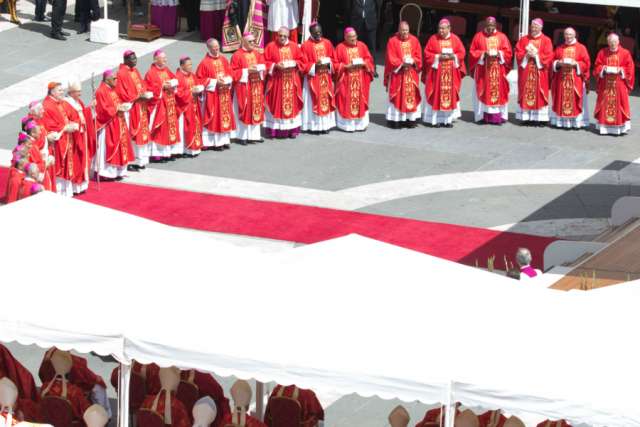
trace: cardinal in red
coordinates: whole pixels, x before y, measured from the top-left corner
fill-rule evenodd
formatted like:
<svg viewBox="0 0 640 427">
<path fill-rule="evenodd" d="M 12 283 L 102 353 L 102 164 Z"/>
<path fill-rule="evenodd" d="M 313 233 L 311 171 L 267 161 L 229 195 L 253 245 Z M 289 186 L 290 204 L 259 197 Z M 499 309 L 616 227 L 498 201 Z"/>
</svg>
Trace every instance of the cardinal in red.
<svg viewBox="0 0 640 427">
<path fill-rule="evenodd" d="M 308 131 L 314 133 L 328 133 L 330 129 L 336 126 L 335 117 L 335 92 L 333 79 L 335 75 L 334 48 L 331 42 L 322 36 L 322 27 L 317 23 L 313 23 L 310 27 L 310 38 L 301 45 L 304 61 L 304 79 L 303 96 L 304 102 L 302 116 L 302 131 Z"/>
<path fill-rule="evenodd" d="M 425 84 L 425 95 L 423 103 L 423 113 L 422 118 L 424 123 L 437 127 L 443 126 L 452 127 L 454 121 L 461 116 L 460 101 L 460 91 L 462 79 L 466 75 L 465 60 L 466 50 L 458 36 L 451 32 L 451 25 L 449 20 L 441 19 L 438 26 L 438 33 L 430 37 L 424 50 L 424 68 L 422 74 L 422 79 Z"/>
<path fill-rule="evenodd" d="M 151 127 L 151 160 L 163 162 L 172 160 L 174 155 L 179 154 L 180 134 L 179 136 L 177 109 L 175 95 L 179 81 L 167 66 L 167 58 L 164 50 L 156 50 L 153 56 L 154 61 L 145 76 L 145 82 L 148 89 L 154 95 L 148 102 Z"/>
<path fill-rule="evenodd" d="M 552 420 L 545 420 L 537 425 L 537 427 L 573 427 L 566 420 L 550 421 Z"/>
<path fill-rule="evenodd" d="M 15 384 L 18 390 L 18 397 L 22 399 L 28 399 L 34 401 L 38 401 L 38 394 L 33 376 L 31 374 L 12 354 L 4 345 L 0 344 L 0 378 L 7 377 Z"/>
<path fill-rule="evenodd" d="M 176 100 L 178 108 L 178 123 L 181 139 L 180 144 L 182 155 L 193 158 L 200 154 L 203 146 L 202 141 L 202 120 L 200 96 L 204 88 L 199 82 L 196 76 L 192 71 L 192 60 L 187 56 L 180 57 L 180 66 L 176 71 L 175 75 L 178 80 L 178 89 L 176 93 Z"/>
<path fill-rule="evenodd" d="M 71 82 L 68 88 L 68 95 L 65 99 L 64 105 L 67 115 L 72 122 L 78 123 L 78 129 L 71 133 L 70 137 L 73 141 L 73 175 L 72 179 L 73 193 L 76 194 L 84 193 L 88 189 L 90 164 L 92 159 L 95 154 L 95 132 L 92 109 L 86 106 L 81 98 L 81 86 L 80 82 Z"/>
<path fill-rule="evenodd" d="M 196 75 L 205 87 L 204 97 L 205 96 L 203 116 L 203 146 L 218 151 L 230 148 L 231 139 L 234 135 L 236 124 L 233 109 L 233 100 L 232 85 L 233 81 L 231 67 L 226 57 L 221 54 L 219 42 L 215 39 L 209 39 L 206 44 L 208 52 L 197 67 Z"/>
<path fill-rule="evenodd" d="M 55 142 L 53 143 L 55 159 L 56 191 L 58 194 L 69 197 L 73 197 L 74 157 L 74 141 L 70 134 L 79 128 L 79 123 L 72 121 L 69 116 L 64 106 L 64 90 L 61 84 L 57 82 L 51 82 L 48 86 L 48 95 L 43 102 L 44 112 L 44 124 L 49 132 L 56 132 Z"/>
<path fill-rule="evenodd" d="M 274 421 L 272 412 L 277 411 L 273 408 L 278 405 L 278 400 L 282 398 L 292 399 L 298 402 L 301 408 L 301 425 L 308 426 L 316 426 L 319 421 L 324 421 L 324 412 L 322 407 L 315 394 L 312 390 L 301 389 L 294 385 L 285 386 L 277 385 L 273 390 L 269 398 L 265 411 L 264 419 L 267 426 L 272 427 L 278 425 Z"/>
<path fill-rule="evenodd" d="M 304 67 L 302 52 L 296 42 L 289 40 L 289 30 L 283 27 L 278 32 L 278 39 L 271 42 L 265 47 L 264 58 L 269 76 L 266 85 L 266 102 L 268 107 L 266 114 L 265 130 L 268 137 L 273 138 L 295 138 L 300 133 L 301 123 L 301 114 L 303 105 L 301 72 Z"/>
<path fill-rule="evenodd" d="M 40 181 L 43 187 L 43 190 L 52 191 L 52 183 L 51 176 L 49 172 L 50 167 L 55 161 L 53 157 L 46 151 L 39 149 L 41 140 L 45 138 L 43 134 L 43 127 L 37 125 L 35 120 L 28 116 L 23 121 L 23 132 L 29 137 L 29 141 L 25 141 L 24 145 L 25 153 L 28 157 L 28 161 L 37 165 L 39 171 L 42 175 L 42 180 Z"/>
<path fill-rule="evenodd" d="M 415 427 L 442 427 L 446 425 L 446 406 L 441 406 L 443 407 L 439 407 L 427 410 L 422 420 L 415 425 Z M 461 412 L 459 408 L 461 405 L 458 401 L 456 404 L 455 415 L 457 416 Z"/>
<path fill-rule="evenodd" d="M 488 17 L 485 22 L 485 28 L 474 36 L 470 48 L 469 67 L 475 82 L 475 91 L 473 91 L 473 99 L 475 122 L 482 121 L 486 123 L 499 125 L 507 121 L 508 115 L 509 84 L 507 78 L 507 74 L 511 68 L 512 52 L 511 45 L 506 35 L 497 30 L 495 17 Z"/>
<path fill-rule="evenodd" d="M 552 83 L 551 88 L 553 96 L 552 109 L 550 120 L 552 125 L 563 128 L 581 128 L 589 125 L 587 94 L 587 86 L 590 73 L 591 61 L 586 47 L 577 41 L 575 29 L 567 28 L 564 32 L 564 43 L 556 48 L 554 54 L 554 60 L 552 64 Z"/>
<path fill-rule="evenodd" d="M 553 59 L 553 47 L 551 39 L 542 33 L 543 23 L 542 19 L 535 19 L 531 22 L 529 34 L 521 38 L 516 45 L 515 50 L 516 59 L 518 66 L 518 96 L 516 118 L 522 121 L 525 125 L 543 124 L 549 121 L 549 113 L 550 97 L 549 86 L 550 82 L 549 73 L 550 66 Z"/>
<path fill-rule="evenodd" d="M 370 52 L 366 45 L 359 41 L 355 29 L 349 27 L 344 31 L 345 41 L 337 45 L 335 57 L 337 80 L 336 93 L 337 109 L 336 120 L 338 128 L 346 132 L 363 131 L 369 126 L 369 104 L 370 86 L 375 70 L 375 66 Z"/>
<path fill-rule="evenodd" d="M 237 380 L 231 387 L 230 393 L 233 399 L 233 404 L 234 408 L 232 412 L 226 414 L 222 420 L 222 426 L 230 426 L 228 425 L 251 427 L 266 427 L 266 424 L 248 414 L 249 409 L 252 399 L 253 393 L 251 388 L 247 381 L 241 380 Z"/>
<path fill-rule="evenodd" d="M 389 39 L 386 50 L 384 80 L 384 85 L 388 93 L 388 99 L 386 116 L 388 127 L 393 128 L 408 127 L 412 128 L 417 126 L 417 121 L 421 115 L 420 72 L 422 68 L 422 53 L 420 43 L 416 37 L 410 33 L 409 24 L 403 21 L 399 25 L 397 33 Z"/>
<path fill-rule="evenodd" d="M 131 103 L 132 106 L 130 110 L 123 113 L 128 126 L 135 154 L 135 160 L 130 163 L 128 169 L 135 171 L 145 168 L 149 161 L 150 154 L 151 150 L 148 105 L 148 99 L 153 95 L 147 89 L 146 84 L 136 67 L 137 63 L 137 55 L 131 50 L 126 50 L 123 55 L 123 59 L 124 63 L 120 65 L 117 71 L 116 82 L 116 91 L 122 102 Z"/>
<path fill-rule="evenodd" d="M 97 149 L 94 161 L 93 168 L 100 176 L 111 179 L 120 179 L 126 175 L 127 165 L 134 160 L 134 153 L 124 113 L 128 109 L 128 105 L 122 102 L 115 89 L 115 75 L 112 70 L 106 70 L 103 74 L 103 80 L 96 92 Z"/>
<path fill-rule="evenodd" d="M 620 45 L 619 36 L 613 32 L 607 38 L 608 46 L 603 48 L 599 51 L 595 62 L 594 75 L 597 80 L 597 99 L 594 114 L 596 126 L 601 134 L 620 135 L 625 134 L 631 129 L 631 116 L 629 100 L 629 92 L 633 90 L 635 77 L 635 65 L 631 53 Z"/>
<path fill-rule="evenodd" d="M 53 148 L 53 134 L 49 134 L 44 124 L 44 109 L 41 101 L 32 101 L 29 105 L 29 114 L 26 119 L 32 119 L 39 129 L 39 137 L 37 137 L 34 145 L 41 152 L 41 157 L 45 163 L 45 178 L 42 184 L 45 186 L 45 190 L 49 191 L 56 192 L 55 181 L 55 158 Z"/>
<path fill-rule="evenodd" d="M 265 119 L 265 105 L 264 92 L 266 73 L 266 67 L 263 56 L 255 47 L 255 36 L 250 32 L 243 35 L 242 47 L 233 54 L 231 61 L 231 66 L 234 83 L 234 107 L 237 118 L 237 126 L 236 137 L 241 146 L 250 143 L 263 142 L 260 131 Z"/>
</svg>

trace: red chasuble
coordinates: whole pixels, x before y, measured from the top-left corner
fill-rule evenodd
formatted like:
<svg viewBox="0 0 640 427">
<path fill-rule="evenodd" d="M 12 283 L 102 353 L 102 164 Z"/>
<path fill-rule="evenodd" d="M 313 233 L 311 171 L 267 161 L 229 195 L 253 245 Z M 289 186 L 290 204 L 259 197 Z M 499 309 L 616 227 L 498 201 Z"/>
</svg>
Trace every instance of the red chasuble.
<svg viewBox="0 0 640 427">
<path fill-rule="evenodd" d="M 233 109 L 232 86 L 222 85 L 222 78 L 227 77 L 232 78 L 231 66 L 225 56 L 219 55 L 216 59 L 207 53 L 199 65 L 195 74 L 205 87 L 205 107 L 203 114 L 203 125 L 210 133 L 225 133 L 233 131 L 236 127 Z M 206 89 L 210 84 L 212 80 L 216 80 L 216 86 L 213 92 Z"/>
<path fill-rule="evenodd" d="M 231 61 L 232 76 L 235 82 L 234 87 L 236 97 L 238 105 L 238 119 L 246 125 L 258 125 L 263 123 L 264 119 L 264 80 L 260 78 L 259 72 L 248 72 L 247 82 L 240 82 L 244 69 L 260 64 L 265 65 L 264 59 L 263 55 L 256 50 L 249 52 L 241 48 L 233 54 Z M 263 71 L 263 76 L 266 76 L 266 71 Z"/>
<path fill-rule="evenodd" d="M 619 46 L 616 52 L 612 52 L 608 47 L 601 49 L 598 54 L 595 62 L 594 75 L 597 80 L 597 100 L 594 115 L 599 124 L 606 126 L 621 126 L 630 120 L 629 92 L 633 90 L 635 75 L 635 67 L 632 56 L 628 50 Z M 622 70 L 625 78 L 619 73 L 607 73 L 607 67 L 616 67 L 617 71 Z"/>
<path fill-rule="evenodd" d="M 356 47 L 343 42 L 337 46 L 335 55 L 336 63 L 337 82 L 336 93 L 337 109 L 342 117 L 350 120 L 363 118 L 368 110 L 370 86 L 373 76 L 374 66 L 373 59 L 366 45 L 358 40 Z M 364 65 L 360 67 L 347 69 L 346 66 L 352 64 L 355 58 L 363 59 Z"/>
<path fill-rule="evenodd" d="M 41 183 L 44 189 L 48 191 L 55 191 L 55 188 L 52 182 L 52 177 L 50 171 L 51 167 L 46 168 L 46 161 L 43 157 L 41 152 L 38 148 L 38 144 L 34 141 L 31 146 L 29 153 L 29 162 L 37 164 L 39 171 L 44 174 L 43 182 Z"/>
<path fill-rule="evenodd" d="M 175 75 L 170 71 L 168 67 L 160 68 L 153 63 L 145 76 L 145 81 L 148 88 L 153 94 L 153 98 L 148 103 L 150 117 L 155 113 L 151 127 L 151 140 L 158 145 L 168 146 L 176 144 L 180 141 L 177 119 L 177 109 L 174 89 L 163 89 L 163 84 L 170 80 L 175 79 Z"/>
<path fill-rule="evenodd" d="M 589 55 L 585 46 L 578 42 L 571 45 L 564 44 L 556 48 L 554 54 L 554 65 L 557 61 L 557 69 L 552 70 L 553 111 L 559 117 L 572 118 L 576 117 L 582 113 L 584 78 L 589 78 L 590 68 L 591 64 Z M 574 59 L 580 68 L 580 75 L 577 74 L 577 68 L 565 68 L 560 65 L 565 57 Z"/>
<path fill-rule="evenodd" d="M 313 391 L 299 388 L 294 385 L 286 386 L 277 385 L 273 390 L 271 394 L 265 410 L 265 414 L 264 419 L 267 426 L 272 427 L 271 412 L 272 399 L 277 396 L 292 398 L 298 401 L 301 407 L 301 416 L 303 425 L 315 426 L 317 422 L 324 419 L 324 411 L 314 392 Z"/>
<path fill-rule="evenodd" d="M 101 83 L 96 92 L 96 99 L 97 103 L 96 108 L 97 124 L 98 130 L 105 129 L 105 162 L 115 166 L 125 166 L 135 158 L 130 139 L 129 133 L 123 113 L 117 111 L 117 107 L 122 103 L 115 90 L 104 83 Z"/>
<path fill-rule="evenodd" d="M 477 97 L 479 101 L 488 106 L 500 106 L 508 103 L 509 89 L 509 84 L 506 76 L 512 67 L 512 51 L 510 43 L 507 37 L 504 33 L 497 31 L 490 35 L 483 31 L 476 33 L 471 43 L 469 54 L 469 66 L 473 77 L 475 81 Z M 489 57 L 489 51 L 501 52 L 504 63 L 500 65 L 500 56 Z M 483 64 L 478 64 L 482 57 L 484 60 Z"/>
<path fill-rule="evenodd" d="M 90 393 L 96 384 L 106 388 L 106 384 L 102 378 L 89 369 L 87 361 L 85 358 L 72 354 L 71 356 L 73 365 L 67 379 L 74 385 L 81 388 L 86 393 Z M 51 347 L 45 354 L 41 363 L 38 373 L 40 379 L 43 383 L 51 381 L 55 375 L 55 371 L 51 363 L 50 359 L 56 349 Z"/>
<path fill-rule="evenodd" d="M 334 57 L 334 50 L 333 46 L 329 40 L 325 38 L 321 38 L 318 42 L 310 38 L 301 45 L 304 62 L 304 74 L 307 75 L 311 97 L 313 104 L 313 112 L 319 116 L 327 116 L 335 111 L 335 105 L 334 86 L 330 64 L 335 70 Z M 329 65 L 317 66 L 318 61 L 322 58 L 329 58 Z M 312 66 L 316 64 L 314 76 L 309 75 Z"/>
<path fill-rule="evenodd" d="M 165 423 L 166 426 L 170 425 L 172 427 L 191 427 L 190 419 L 183 403 L 175 397 L 175 393 L 171 392 L 171 406 L 170 410 L 171 416 L 171 424 Z M 141 408 L 150 409 L 158 413 L 163 418 L 165 414 L 165 401 L 167 390 L 162 390 L 157 394 L 148 395 L 142 403 Z"/>
<path fill-rule="evenodd" d="M 494 410 L 492 411 L 488 411 L 478 416 L 479 423 L 479 427 L 503 427 L 506 421 L 507 421 L 507 417 L 502 414 L 499 410 Z"/>
<path fill-rule="evenodd" d="M 267 427 L 267 425 L 261 421 L 247 414 L 246 414 L 236 412 L 232 414 L 227 414 L 222 420 L 221 425 L 226 427 L 231 425 L 234 426 L 257 427 Z"/>
<path fill-rule="evenodd" d="M 15 384 L 18 390 L 18 397 L 21 398 L 36 401 L 38 400 L 38 394 L 33 377 L 29 371 L 18 361 L 4 345 L 0 344 L 0 378 L 7 377 Z M 23 173 L 18 171 L 21 175 Z"/>
<path fill-rule="evenodd" d="M 436 34 L 430 37 L 424 50 L 424 69 L 422 75 L 423 82 L 425 83 L 425 90 L 426 100 L 434 111 L 451 111 L 455 109 L 460 100 L 460 94 L 461 82 L 466 73 L 465 62 L 466 49 L 457 35 L 450 33 L 449 37 L 445 39 Z M 445 60 L 439 59 L 437 68 L 432 68 L 436 60 L 436 55 L 441 55 L 444 49 L 451 52 L 456 56 L 459 66 L 456 68 L 454 60 Z"/>
<path fill-rule="evenodd" d="M 50 396 L 65 397 L 71 405 L 75 421 L 78 421 L 82 423 L 84 413 L 91 404 L 85 396 L 82 389 L 70 382 L 66 381 L 66 395 L 63 395 L 64 388 L 62 383 L 63 381 L 59 376 L 51 381 L 43 383 L 42 388 L 42 393 L 41 397 Z"/>
<path fill-rule="evenodd" d="M 292 119 L 300 114 L 303 106 L 301 72 L 304 67 L 302 52 L 296 43 L 290 41 L 286 44 L 282 46 L 276 41 L 272 41 L 265 47 L 264 55 L 267 71 L 271 73 L 267 80 L 266 89 L 266 101 L 270 112 L 275 119 L 285 120 Z M 283 61 L 296 61 L 296 67 L 279 70 L 275 69 L 275 65 Z"/>
<path fill-rule="evenodd" d="M 44 124 L 44 119 L 38 119 L 30 115 L 30 116 L 36 123 L 40 127 L 41 135 L 39 139 L 35 141 L 35 144 L 40 151 L 44 150 L 46 143 L 47 149 L 47 154 L 53 156 L 54 156 L 54 153 L 52 144 L 48 144 L 45 139 L 49 132 L 46 128 Z M 47 169 L 46 167 L 44 184 L 46 190 L 54 192 L 56 191 L 55 178 L 55 165 L 50 165 Z"/>
<path fill-rule="evenodd" d="M 145 379 L 145 382 L 147 394 L 156 394 L 160 391 L 161 387 L 159 379 L 159 366 L 153 363 L 144 365 L 139 363 L 134 360 L 132 366 L 132 372 L 141 376 Z M 113 387 L 117 390 L 119 382 L 119 366 L 113 369 L 110 380 Z"/>
<path fill-rule="evenodd" d="M 389 39 L 386 52 L 384 76 L 384 84 L 387 89 L 389 96 L 389 101 L 394 105 L 396 109 L 403 113 L 408 113 L 415 112 L 420 105 L 421 101 L 419 73 L 422 66 L 422 55 L 420 43 L 415 36 L 409 35 L 408 39 L 404 41 L 397 34 Z M 413 59 L 413 65 L 407 67 L 403 67 L 405 57 L 409 57 Z M 396 74 L 396 71 L 399 67 L 400 69 Z"/>
<path fill-rule="evenodd" d="M 231 410 L 230 409 L 229 401 L 224 395 L 224 391 L 220 385 L 211 374 L 203 373 L 196 370 L 186 370 L 181 372 L 181 380 L 193 383 L 198 387 L 199 394 L 198 399 L 209 395 L 214 401 L 217 408 L 217 414 L 215 419 L 211 425 L 213 427 L 224 427 L 223 419 L 230 414 Z"/>
<path fill-rule="evenodd" d="M 515 49 L 518 71 L 518 102 L 522 110 L 539 110 L 549 105 L 549 72 L 553 58 L 553 46 L 550 38 L 543 34 L 535 38 L 529 35 L 522 37 L 516 45 Z M 537 49 L 538 53 L 539 68 L 535 58 L 529 58 L 524 68 L 522 66 L 522 62 L 526 59 L 527 48 L 530 44 Z"/>
<path fill-rule="evenodd" d="M 57 141 L 53 143 L 55 156 L 55 169 L 56 177 L 69 181 L 72 181 L 74 170 L 73 141 L 69 133 L 63 132 L 61 138 Z M 61 132 L 70 121 L 64 106 L 65 101 L 61 100 L 59 101 L 48 95 L 43 102 L 43 106 L 45 111 L 43 119 L 45 126 L 49 132 Z"/>
<path fill-rule="evenodd" d="M 146 85 L 137 68 L 131 68 L 124 64 L 121 64 L 117 72 L 116 91 L 122 102 L 128 102 L 132 103 L 143 93 L 147 90 Z M 133 142 L 137 145 L 144 145 L 148 143 L 150 138 L 148 104 L 146 100 L 138 100 L 129 112 L 129 130 L 133 138 Z"/>
<path fill-rule="evenodd" d="M 198 99 L 192 92 L 194 86 L 199 85 L 199 83 L 194 73 L 185 74 L 180 68 L 176 72 L 176 77 L 179 83 L 176 95 L 176 99 L 178 110 L 178 117 L 183 114 L 184 138 L 184 148 L 190 150 L 202 150 L 202 122 L 200 104 Z"/>
<path fill-rule="evenodd" d="M 89 170 L 91 159 L 95 153 L 95 131 L 93 122 L 91 109 L 85 106 L 80 99 L 77 106 L 81 109 L 80 113 L 69 101 L 65 101 L 64 106 L 70 120 L 79 124 L 80 126 L 79 130 L 70 134 L 70 137 L 73 141 L 73 162 L 74 168 L 72 182 L 76 184 L 80 184 L 89 180 Z"/>
</svg>

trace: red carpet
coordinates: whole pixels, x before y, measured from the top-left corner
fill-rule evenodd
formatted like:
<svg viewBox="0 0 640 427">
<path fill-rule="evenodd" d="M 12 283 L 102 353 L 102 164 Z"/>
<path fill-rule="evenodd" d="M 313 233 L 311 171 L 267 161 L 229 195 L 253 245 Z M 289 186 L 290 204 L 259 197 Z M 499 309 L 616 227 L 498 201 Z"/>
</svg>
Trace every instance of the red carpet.
<svg viewBox="0 0 640 427">
<path fill-rule="evenodd" d="M 339 210 L 221 196 L 120 183 L 101 183 L 101 192 L 96 191 L 95 184 L 79 199 L 174 226 L 201 230 L 274 239 L 309 244 L 353 233 L 470 265 L 486 266 L 487 258 L 495 254 L 495 267 L 502 269 L 504 254 L 513 262 L 513 255 L 518 247 L 525 246 L 531 250 L 537 268 L 541 267 L 543 250 L 555 239 L 469 227 Z M 4 194 L 7 174 L 7 168 L 0 168 L 0 194 Z"/>
</svg>

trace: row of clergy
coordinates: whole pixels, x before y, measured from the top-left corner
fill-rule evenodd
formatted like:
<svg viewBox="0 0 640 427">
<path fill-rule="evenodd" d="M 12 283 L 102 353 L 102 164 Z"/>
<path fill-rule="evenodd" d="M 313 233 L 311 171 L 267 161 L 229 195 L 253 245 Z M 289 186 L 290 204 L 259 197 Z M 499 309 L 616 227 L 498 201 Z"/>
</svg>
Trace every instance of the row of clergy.
<svg viewBox="0 0 640 427">
<path fill-rule="evenodd" d="M 300 417 L 299 425 L 323 427 L 324 411 L 314 392 L 294 385 L 286 386 L 276 385 L 269 398 L 266 409 L 264 422 L 252 417 L 248 412 L 252 397 L 251 386 L 245 381 L 237 381 L 230 390 L 234 405 L 232 409 L 221 386 L 212 375 L 193 370 L 180 370 L 176 368 L 161 368 L 154 364 L 144 365 L 134 362 L 131 373 L 131 379 L 130 409 L 136 413 L 139 426 L 169 425 L 173 427 L 189 427 L 193 425 L 204 427 L 244 426 L 249 427 L 259 427 L 283 425 L 281 417 Z M 58 425 L 57 421 L 64 418 L 59 406 L 50 402 L 62 399 L 67 401 L 74 426 L 88 424 L 87 414 L 103 413 L 105 424 L 112 416 L 104 380 L 90 369 L 85 358 L 54 348 L 46 352 L 38 372 L 43 386 L 38 390 L 31 374 L 10 352 L 7 348 L 0 344 L 0 421 L 11 426 L 20 421 Z M 111 384 L 117 389 L 119 378 L 119 368 L 114 368 L 111 377 Z M 296 402 L 300 410 L 292 415 L 289 409 L 292 401 Z M 153 418 L 159 419 L 161 423 L 154 423 Z"/>
<path fill-rule="evenodd" d="M 131 389 L 129 408 L 136 412 L 138 427 L 149 427 L 161 425 L 175 427 L 272 427 L 286 425 L 320 427 L 324 426 L 324 411 L 314 392 L 294 385 L 286 386 L 276 385 L 270 395 L 265 412 L 264 422 L 249 414 L 253 390 L 246 381 L 237 380 L 229 390 L 233 400 L 232 409 L 220 385 L 212 375 L 193 370 L 180 370 L 176 368 L 161 368 L 154 364 L 143 365 L 134 361 L 131 372 L 131 388 L 141 387 L 144 398 L 138 402 L 135 397 L 141 393 L 138 389 Z M 61 406 L 48 406 L 49 398 L 67 400 L 74 424 L 92 427 L 104 427 L 112 416 L 103 379 L 90 370 L 85 358 L 54 348 L 46 352 L 38 372 L 43 384 L 39 394 L 29 371 L 15 359 L 8 349 L 0 344 L 0 422 L 4 421 L 6 426 L 12 426 L 21 421 L 59 425 L 55 422 L 65 417 L 55 413 Z M 468 410 L 463 410 L 458 402 L 455 409 L 455 427 L 525 427 L 521 420 L 513 416 L 508 418 L 499 410 L 491 410 L 478 415 Z M 414 427 L 439 427 L 445 425 L 445 407 L 437 407 L 426 411 L 424 418 Z M 399 406 L 391 411 L 388 420 L 391 427 L 407 427 L 411 421 L 405 407 Z M 572 427 L 565 420 L 553 421 L 545 420 L 536 427 Z M 114 368 L 110 381 L 117 390 L 119 379 L 119 368 Z"/>
<path fill-rule="evenodd" d="M 335 48 L 323 37 L 320 25 L 312 24 L 309 39 L 300 46 L 289 40 L 287 28 L 280 29 L 278 39 L 268 44 L 263 54 L 255 48 L 253 34 L 244 34 L 242 46 L 229 61 L 221 54 L 218 41 L 207 40 L 207 53 L 193 73 L 191 59 L 183 56 L 175 74 L 167 66 L 167 55 L 161 50 L 154 52 L 154 61 L 143 79 L 136 67 L 137 57 L 133 51 L 126 51 L 118 71 L 106 70 L 92 106 L 83 105 L 79 83 L 70 84 L 67 99 L 61 83 L 51 82 L 45 101 L 32 103 L 14 154 L 8 201 L 42 189 L 69 196 L 86 191 L 91 173 L 109 179 L 121 179 L 127 171 L 144 169 L 147 163 L 197 155 L 204 149 L 226 150 L 234 137 L 242 144 L 262 142 L 261 129 L 271 138 L 295 138 L 302 130 L 321 134 L 336 126 L 345 131 L 365 131 L 369 122 L 369 92 L 375 69 L 372 56 L 352 28 L 345 29 L 345 40 Z M 417 38 L 409 33 L 409 26 L 403 21 L 387 46 L 384 80 L 388 95 L 386 117 L 391 127 L 414 127 L 419 119 L 434 126 L 450 126 L 460 115 L 460 91 L 462 78 L 466 75 L 465 49 L 459 38 L 450 31 L 450 23 L 444 18 L 423 51 Z M 528 124 L 547 123 L 563 128 L 581 128 L 589 125 L 587 95 L 591 63 L 586 47 L 577 41 L 574 29 L 566 28 L 563 43 L 554 50 L 550 39 L 542 33 L 543 21 L 534 19 L 529 33 L 516 44 L 515 53 L 518 69 L 517 118 Z M 472 93 L 475 120 L 500 125 L 508 118 L 509 81 L 513 52 L 507 36 L 497 30 L 495 17 L 488 17 L 484 29 L 474 36 L 469 51 L 469 68 L 476 85 Z M 598 83 L 594 116 L 600 133 L 622 135 L 630 129 L 629 92 L 634 86 L 635 69 L 630 52 L 620 46 L 618 35 L 610 34 L 607 46 L 598 53 L 593 73 Z"/>
</svg>

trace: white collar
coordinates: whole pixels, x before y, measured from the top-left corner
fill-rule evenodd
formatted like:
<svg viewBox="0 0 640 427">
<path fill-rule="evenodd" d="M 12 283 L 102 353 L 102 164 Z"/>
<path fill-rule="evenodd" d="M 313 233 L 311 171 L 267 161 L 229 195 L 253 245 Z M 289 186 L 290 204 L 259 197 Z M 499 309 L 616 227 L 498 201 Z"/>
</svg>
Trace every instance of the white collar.
<svg viewBox="0 0 640 427">
<path fill-rule="evenodd" d="M 567 45 L 573 45 L 577 43 L 577 39 L 575 39 L 570 43 L 568 43 L 565 41 L 566 46 Z"/>
<path fill-rule="evenodd" d="M 70 96 L 66 96 L 68 97 L 65 97 L 65 102 L 66 100 L 69 104 L 73 106 L 75 110 L 80 111 L 82 111 L 82 106 L 74 99 Z"/>
</svg>

